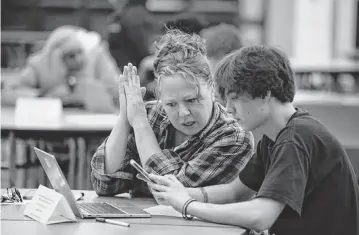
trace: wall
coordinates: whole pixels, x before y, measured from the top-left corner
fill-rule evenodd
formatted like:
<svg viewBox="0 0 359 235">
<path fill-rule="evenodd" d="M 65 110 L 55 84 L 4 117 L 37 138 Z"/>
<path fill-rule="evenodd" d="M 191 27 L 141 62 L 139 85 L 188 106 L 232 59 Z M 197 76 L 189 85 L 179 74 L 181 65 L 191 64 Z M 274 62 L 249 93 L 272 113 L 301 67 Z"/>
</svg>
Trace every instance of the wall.
<svg viewBox="0 0 359 235">
<path fill-rule="evenodd" d="M 310 62 L 321 61 L 340 58 L 345 58 L 355 49 L 356 4 L 357 0 L 270 0 L 266 22 L 266 36 L 268 44 L 275 45 L 285 50 L 290 57 L 300 61 Z"/>
<path fill-rule="evenodd" d="M 294 10 L 294 6 L 295 0 L 271 0 L 269 5 L 268 14 L 266 22 L 266 43 L 272 45 L 276 46 L 282 49 L 291 57 L 293 54 L 293 36 L 294 16 L 293 18 Z"/>
</svg>

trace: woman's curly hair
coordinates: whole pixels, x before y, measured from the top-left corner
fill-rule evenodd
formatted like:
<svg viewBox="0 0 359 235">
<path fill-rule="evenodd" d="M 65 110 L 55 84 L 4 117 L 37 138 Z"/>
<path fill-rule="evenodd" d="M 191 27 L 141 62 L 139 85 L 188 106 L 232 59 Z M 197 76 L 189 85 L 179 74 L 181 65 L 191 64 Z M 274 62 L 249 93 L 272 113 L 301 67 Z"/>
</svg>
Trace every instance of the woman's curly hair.
<svg viewBox="0 0 359 235">
<path fill-rule="evenodd" d="M 290 62 L 285 53 L 276 48 L 264 45 L 260 46 L 256 45 L 257 46 L 246 46 L 228 55 L 218 63 L 214 77 L 216 86 L 216 88 L 222 99 L 226 99 L 226 97 L 229 93 L 233 92 L 240 95 L 242 94 L 246 94 L 253 98 L 264 98 L 270 92 L 271 96 L 284 103 L 293 101 L 295 93 L 295 77 Z"/>
<path fill-rule="evenodd" d="M 202 79 L 210 85 L 212 80 L 207 55 L 206 48 L 202 39 L 196 34 L 188 34 L 178 30 L 168 30 L 156 44 L 157 52 L 157 56 L 154 62 L 154 73 L 157 80 L 158 81 L 156 94 L 159 98 L 159 88 L 164 77 L 180 74 L 190 83 L 195 85 L 198 89 L 198 94 L 200 94 L 199 89 L 199 79 Z"/>
</svg>

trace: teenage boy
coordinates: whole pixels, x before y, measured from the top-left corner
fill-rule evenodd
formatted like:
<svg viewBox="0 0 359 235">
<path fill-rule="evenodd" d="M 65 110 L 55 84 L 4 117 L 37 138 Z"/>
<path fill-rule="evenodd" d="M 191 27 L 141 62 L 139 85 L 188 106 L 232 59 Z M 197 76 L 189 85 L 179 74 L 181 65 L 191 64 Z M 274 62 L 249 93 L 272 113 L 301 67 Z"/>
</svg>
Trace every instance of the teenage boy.
<svg viewBox="0 0 359 235">
<path fill-rule="evenodd" d="M 150 176 L 159 184 L 150 184 L 155 196 L 164 198 L 176 209 L 183 213 L 184 218 L 191 218 L 191 215 L 214 222 L 236 225 L 258 231 L 269 229 L 271 234 L 310 235 L 323 234 L 327 235 L 350 234 L 354 235 L 359 234 L 359 191 L 354 170 L 343 147 L 324 125 L 304 110 L 295 108 L 292 103 L 295 93 L 294 73 L 286 56 L 280 50 L 267 46 L 248 46 L 229 55 L 220 62 L 216 70 L 215 79 L 219 93 L 227 102 L 227 110 L 248 130 L 262 131 L 263 136 L 258 145 L 256 153 L 236 179 L 232 183 L 196 189 L 186 189 L 172 176 Z"/>
</svg>

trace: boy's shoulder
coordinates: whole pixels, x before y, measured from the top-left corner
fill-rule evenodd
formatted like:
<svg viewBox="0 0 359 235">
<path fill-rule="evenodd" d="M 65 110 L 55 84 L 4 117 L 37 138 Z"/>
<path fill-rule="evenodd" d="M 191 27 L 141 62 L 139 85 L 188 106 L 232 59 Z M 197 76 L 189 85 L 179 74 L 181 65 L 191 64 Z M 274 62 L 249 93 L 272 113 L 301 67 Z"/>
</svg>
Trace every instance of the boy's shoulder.
<svg viewBox="0 0 359 235">
<path fill-rule="evenodd" d="M 302 109 L 297 109 L 296 113 L 292 115 L 285 128 L 284 127 L 278 135 L 275 143 L 280 144 L 288 142 L 294 143 L 301 142 L 305 143 L 315 140 L 314 136 L 321 136 L 325 138 L 331 137 L 331 135 L 327 128 L 321 122 L 311 115 L 306 111 Z"/>
</svg>

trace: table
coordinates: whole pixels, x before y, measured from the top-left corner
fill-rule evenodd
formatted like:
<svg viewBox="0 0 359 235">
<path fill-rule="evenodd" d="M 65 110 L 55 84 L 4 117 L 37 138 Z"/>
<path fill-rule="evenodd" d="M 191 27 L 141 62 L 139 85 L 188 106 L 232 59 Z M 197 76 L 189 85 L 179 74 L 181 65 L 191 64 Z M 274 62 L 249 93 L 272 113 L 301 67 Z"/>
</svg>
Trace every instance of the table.
<svg viewBox="0 0 359 235">
<path fill-rule="evenodd" d="M 15 158 L 16 156 L 16 139 L 28 140 L 31 139 L 39 140 L 39 145 L 36 147 L 44 148 L 44 143 L 45 141 L 70 139 L 70 151 L 69 184 L 78 189 L 91 188 L 89 172 L 85 170 L 89 167 L 90 155 L 88 147 L 89 141 L 93 138 L 103 138 L 109 135 L 110 132 L 115 124 L 117 117 L 115 114 L 95 114 L 75 109 L 64 110 L 64 121 L 55 127 L 48 127 L 44 128 L 37 126 L 21 126 L 16 125 L 14 115 L 14 107 L 5 107 L 1 109 L 1 136 L 9 138 L 10 146 L 10 157 L 9 166 L 10 178 L 9 176 L 10 185 L 14 185 L 16 166 Z M 77 181 L 75 178 L 75 173 L 77 172 Z M 78 167 L 78 172 L 76 169 L 76 164 Z"/>
<path fill-rule="evenodd" d="M 62 234 L 81 235 L 79 234 L 93 235 L 104 234 L 108 235 L 115 234 L 147 234 L 154 234 L 159 235 L 164 234 L 193 235 L 204 234 L 209 235 L 213 234 L 230 235 L 243 235 L 247 234 L 245 229 L 235 226 L 218 224 L 197 220 L 188 221 L 178 217 L 158 216 L 154 215 L 150 218 L 136 218 L 120 219 L 131 224 L 129 228 L 122 227 L 110 224 L 100 223 L 96 222 L 92 219 L 87 219 L 81 220 L 77 223 L 67 223 L 51 225 L 44 225 L 38 222 L 32 220 L 20 214 L 23 210 L 25 206 L 22 206 L 18 213 L 11 218 L 10 212 L 15 213 L 9 208 L 2 206 L 1 230 L 1 234 L 25 234 L 30 235 L 34 234 L 41 235 L 49 234 L 53 235 Z M 80 191 L 85 193 L 84 201 L 98 201 L 129 202 L 143 209 L 157 205 L 153 198 L 136 198 L 130 199 L 114 197 L 97 197 L 94 191 Z M 20 192 L 25 194 L 28 189 L 20 189 Z"/>
</svg>

